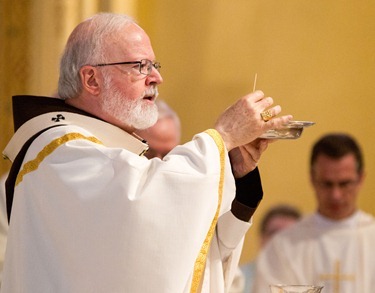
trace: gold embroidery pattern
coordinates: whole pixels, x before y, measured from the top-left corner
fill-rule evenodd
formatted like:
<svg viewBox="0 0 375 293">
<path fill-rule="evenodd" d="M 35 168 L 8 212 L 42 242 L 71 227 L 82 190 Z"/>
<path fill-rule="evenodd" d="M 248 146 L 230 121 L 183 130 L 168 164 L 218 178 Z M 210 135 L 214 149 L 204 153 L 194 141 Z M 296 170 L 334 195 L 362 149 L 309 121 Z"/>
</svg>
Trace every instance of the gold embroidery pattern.
<svg viewBox="0 0 375 293">
<path fill-rule="evenodd" d="M 224 143 L 220 134 L 215 130 L 211 129 L 204 131 L 213 138 L 219 150 L 220 156 L 220 164 L 221 168 L 220 173 L 220 178 L 218 190 L 218 203 L 215 215 L 211 223 L 211 225 L 195 262 L 192 283 L 190 293 L 197 293 L 201 282 L 205 266 L 207 256 L 209 248 L 212 238 L 214 234 L 219 215 L 222 200 L 224 180 L 225 154 L 225 150 Z"/>
<path fill-rule="evenodd" d="M 83 139 L 91 141 L 95 143 L 101 144 L 103 143 L 94 137 L 88 137 L 83 135 L 79 133 L 69 133 L 52 141 L 41 150 L 36 157 L 36 158 L 24 164 L 22 169 L 17 176 L 15 186 L 16 186 L 22 181 L 24 176 L 29 173 L 35 171 L 39 166 L 42 161 L 56 149 L 61 145 L 67 142 L 72 140 Z"/>
</svg>

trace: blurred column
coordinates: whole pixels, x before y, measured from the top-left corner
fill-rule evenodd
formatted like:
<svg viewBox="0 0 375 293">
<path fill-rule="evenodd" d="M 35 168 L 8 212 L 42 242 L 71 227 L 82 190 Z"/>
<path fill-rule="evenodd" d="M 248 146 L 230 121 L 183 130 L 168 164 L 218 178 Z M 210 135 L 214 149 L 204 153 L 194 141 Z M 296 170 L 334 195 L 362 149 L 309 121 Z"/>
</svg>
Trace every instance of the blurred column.
<svg viewBox="0 0 375 293">
<path fill-rule="evenodd" d="M 29 11 L 30 1 L 13 0 L 15 1 L 1 0 L 0 3 L 0 90 L 0 131 L 1 135 L 0 142 L 0 151 L 2 152 L 13 133 L 13 120 L 11 112 L 12 108 L 11 103 L 11 96 L 17 94 L 26 92 L 30 73 L 29 69 L 30 67 L 28 55 L 29 41 Z M 4 173 L 10 166 L 9 162 L 4 160 L 0 159 L 0 174 Z"/>
</svg>

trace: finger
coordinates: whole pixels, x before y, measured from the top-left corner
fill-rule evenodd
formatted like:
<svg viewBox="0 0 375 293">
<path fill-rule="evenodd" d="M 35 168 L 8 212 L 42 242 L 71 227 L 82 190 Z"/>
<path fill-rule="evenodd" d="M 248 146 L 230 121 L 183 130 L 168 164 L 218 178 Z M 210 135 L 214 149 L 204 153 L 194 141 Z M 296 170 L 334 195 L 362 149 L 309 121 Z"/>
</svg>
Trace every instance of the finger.
<svg viewBox="0 0 375 293">
<path fill-rule="evenodd" d="M 259 146 L 259 150 L 261 154 L 268 148 L 268 143 L 269 145 L 270 141 L 269 139 L 260 139 Z"/>
<path fill-rule="evenodd" d="M 272 140 L 268 139 L 256 138 L 258 139 L 256 139 L 248 144 L 248 145 L 252 146 L 258 150 L 262 152 L 268 147 L 268 143 Z"/>
<path fill-rule="evenodd" d="M 279 105 L 277 105 L 269 109 L 271 112 L 273 116 L 273 117 L 278 115 L 281 111 L 281 106 Z"/>
<path fill-rule="evenodd" d="M 243 151 L 246 152 L 247 156 L 253 161 L 256 163 L 258 163 L 264 148 L 264 144 L 263 146 L 258 140 L 258 142 L 254 142 L 243 146 Z M 244 157 L 244 154 L 243 155 Z"/>
<path fill-rule="evenodd" d="M 247 95 L 246 98 L 253 102 L 258 102 L 264 99 L 264 93 L 260 90 L 256 90 L 256 91 Z"/>
<path fill-rule="evenodd" d="M 277 118 L 275 117 L 269 121 L 265 123 L 264 124 L 264 129 L 268 130 L 273 129 L 277 129 L 281 128 L 290 122 L 293 118 L 293 116 L 291 115 L 285 115 Z"/>
<path fill-rule="evenodd" d="M 244 172 L 249 172 L 255 169 L 255 168 L 258 164 L 258 160 L 254 154 L 254 152 L 249 152 L 246 148 L 245 146 L 241 146 L 239 149 L 243 158 L 244 162 Z"/>
<path fill-rule="evenodd" d="M 274 101 L 272 97 L 264 97 L 264 98 L 258 101 L 258 104 L 259 108 L 264 110 L 268 108 L 273 105 Z"/>
<path fill-rule="evenodd" d="M 277 105 L 273 107 L 268 109 L 261 112 L 260 115 L 263 121 L 267 122 L 272 119 L 276 116 L 281 112 L 281 107 L 278 105 Z"/>
</svg>

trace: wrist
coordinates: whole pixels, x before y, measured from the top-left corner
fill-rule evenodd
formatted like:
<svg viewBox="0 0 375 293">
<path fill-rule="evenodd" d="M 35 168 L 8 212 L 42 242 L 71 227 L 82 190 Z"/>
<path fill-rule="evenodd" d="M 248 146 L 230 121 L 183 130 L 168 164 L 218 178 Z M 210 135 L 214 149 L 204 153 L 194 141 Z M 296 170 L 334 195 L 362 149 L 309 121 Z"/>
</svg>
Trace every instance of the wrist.
<svg viewBox="0 0 375 293">
<path fill-rule="evenodd" d="M 232 142 L 229 135 L 219 126 L 215 126 L 214 128 L 220 135 L 226 148 L 228 152 L 234 148 L 235 147 Z"/>
<path fill-rule="evenodd" d="M 257 167 L 252 171 L 245 176 L 235 180 L 236 186 L 236 192 L 235 199 L 239 202 L 247 206 L 252 208 L 256 208 L 259 204 L 263 197 L 263 192 L 260 175 L 258 167 Z"/>
</svg>

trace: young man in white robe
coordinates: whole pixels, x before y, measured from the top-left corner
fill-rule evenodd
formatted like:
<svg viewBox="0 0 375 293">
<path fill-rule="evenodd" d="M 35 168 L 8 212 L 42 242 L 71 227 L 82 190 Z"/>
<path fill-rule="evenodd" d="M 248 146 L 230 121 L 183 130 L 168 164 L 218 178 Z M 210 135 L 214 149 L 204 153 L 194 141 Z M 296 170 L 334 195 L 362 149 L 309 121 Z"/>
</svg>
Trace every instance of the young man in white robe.
<svg viewBox="0 0 375 293">
<path fill-rule="evenodd" d="M 78 25 L 69 37 L 61 62 L 58 94 L 61 99 L 27 96 L 13 97 L 13 108 L 16 133 L 3 152 L 14 163 L 7 182 L 9 230 L 1 292 L 158 292 L 162 293 L 193 292 L 225 292 L 230 285 L 234 269 L 237 265 L 243 237 L 251 223 L 251 216 L 259 202 L 261 189 L 257 163 L 268 142 L 257 138 L 268 130 L 281 127 L 292 119 L 291 115 L 276 117 L 281 111 L 281 106 L 272 106 L 273 99 L 258 91 L 244 96 L 220 115 L 213 129 L 197 134 L 190 142 L 176 147 L 162 160 L 155 158 L 149 160 L 143 156 L 148 147 L 134 132 L 152 126 L 157 120 L 156 98 L 158 85 L 163 82 L 148 35 L 134 21 L 123 15 L 104 13 L 96 15 Z M 241 189 L 256 184 L 257 195 L 241 196 Z M 269 121 L 262 118 L 275 117 Z"/>
<path fill-rule="evenodd" d="M 252 292 L 268 292 L 270 284 L 307 285 L 322 285 L 324 293 L 373 293 L 375 286 L 375 257 L 373 250 L 375 243 L 375 222 L 373 216 L 358 209 L 358 195 L 364 180 L 364 170 L 362 153 L 358 144 L 350 135 L 342 133 L 332 133 L 324 136 L 315 143 L 312 150 L 310 165 L 310 176 L 317 200 L 317 212 L 306 217 L 292 227 L 277 234 L 260 253 L 257 260 L 255 284 Z"/>
</svg>

